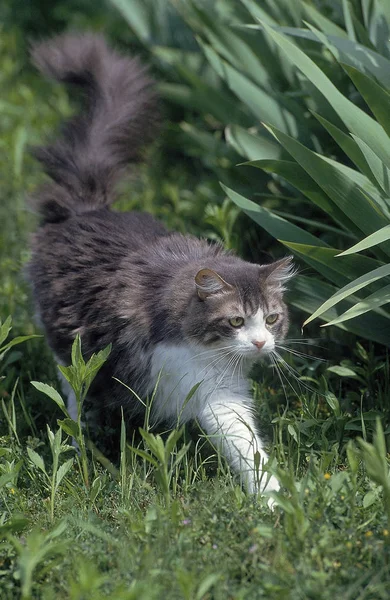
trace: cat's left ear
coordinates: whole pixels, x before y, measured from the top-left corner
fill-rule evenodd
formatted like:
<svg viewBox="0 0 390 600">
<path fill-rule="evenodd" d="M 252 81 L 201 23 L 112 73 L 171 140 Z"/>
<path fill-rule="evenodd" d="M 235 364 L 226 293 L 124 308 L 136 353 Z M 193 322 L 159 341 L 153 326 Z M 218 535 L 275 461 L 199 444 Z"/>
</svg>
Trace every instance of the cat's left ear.
<svg viewBox="0 0 390 600">
<path fill-rule="evenodd" d="M 282 292 L 285 288 L 287 283 L 296 273 L 296 269 L 293 263 L 293 256 L 289 256 L 272 263 L 261 267 L 262 275 L 265 279 L 266 284 L 270 287 L 277 288 Z"/>
</svg>

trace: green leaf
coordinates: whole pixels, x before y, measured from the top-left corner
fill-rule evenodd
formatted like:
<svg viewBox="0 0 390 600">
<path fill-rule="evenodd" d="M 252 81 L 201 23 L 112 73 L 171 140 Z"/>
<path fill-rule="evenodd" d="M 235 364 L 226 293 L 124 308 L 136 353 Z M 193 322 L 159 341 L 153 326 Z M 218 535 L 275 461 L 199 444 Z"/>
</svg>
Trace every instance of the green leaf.
<svg viewBox="0 0 390 600">
<path fill-rule="evenodd" d="M 220 579 L 220 574 L 210 574 L 205 577 L 200 583 L 195 596 L 195 600 L 200 600 L 204 599 L 205 595 L 217 584 Z"/>
<path fill-rule="evenodd" d="M 350 254 L 356 253 L 366 249 L 370 248 L 390 239 L 390 225 L 387 225 L 374 233 L 368 236 L 361 241 L 350 248 L 344 251 L 336 256 L 344 256 Z"/>
<path fill-rule="evenodd" d="M 356 277 L 365 275 L 368 271 L 382 266 L 382 263 L 374 259 L 364 256 L 353 256 L 346 257 L 342 262 L 338 260 L 333 260 L 337 255 L 338 251 L 332 248 L 284 242 L 287 247 L 295 254 L 302 258 L 319 272 L 326 277 L 332 282 L 342 285 L 349 280 L 355 280 Z M 351 260 L 344 260 L 347 258 Z"/>
<path fill-rule="evenodd" d="M 18 345 L 30 339 L 43 337 L 39 335 L 29 335 L 27 336 L 19 336 L 13 339 L 5 345 L 4 346 L 0 348 L 0 354 L 8 350 L 16 345 Z M 7 321 L 3 324 L 6 325 Z M 10 330 L 10 328 L 9 327 L 8 331 Z"/>
<path fill-rule="evenodd" d="M 18 533 L 24 530 L 29 524 L 29 520 L 25 517 L 21 515 L 15 515 L 5 523 L 0 526 L 0 539 L 4 539 L 11 533 Z"/>
<path fill-rule="evenodd" d="M 158 462 L 152 455 L 141 449 L 130 446 L 129 445 L 129 449 L 134 453 L 142 458 L 147 462 L 151 464 L 156 468 L 160 467 Z"/>
<path fill-rule="evenodd" d="M 50 385 L 35 381 L 31 381 L 31 383 L 37 390 L 42 392 L 54 401 L 60 408 L 65 415 L 69 416 L 64 402 L 60 394 Z"/>
<path fill-rule="evenodd" d="M 326 368 L 328 372 L 334 373 L 340 376 L 341 377 L 345 377 L 356 378 L 357 374 L 351 369 L 350 368 L 336 365 L 334 366 Z"/>
<path fill-rule="evenodd" d="M 356 37 L 354 29 L 353 20 L 353 14 L 352 9 L 348 1 L 349 0 L 342 0 L 342 5 L 344 17 L 345 25 L 348 35 L 349 39 L 356 41 Z"/>
<path fill-rule="evenodd" d="M 330 298 L 324 303 L 304 322 L 303 326 L 306 325 L 317 317 L 326 310 L 350 295 L 363 288 L 373 282 L 390 275 L 390 265 L 384 265 L 356 279 L 339 290 Z"/>
<path fill-rule="evenodd" d="M 150 26 L 148 6 L 143 0 L 132 0 L 131 3 L 127 0 L 109 0 L 116 7 L 126 20 L 140 39 L 145 43 L 150 42 L 151 34 L 149 24 Z"/>
<path fill-rule="evenodd" d="M 59 468 L 56 474 L 55 487 L 56 491 L 57 490 L 62 480 L 67 474 L 73 466 L 74 461 L 73 457 L 62 464 Z"/>
<path fill-rule="evenodd" d="M 41 456 L 31 448 L 27 447 L 27 453 L 32 463 L 46 475 L 47 475 L 45 467 L 44 462 Z"/>
<path fill-rule="evenodd" d="M 344 213 L 360 230 L 367 234 L 374 232 L 388 223 L 387 219 L 370 203 L 361 188 L 355 185 L 336 164 L 310 150 L 296 140 L 273 127 L 267 127 L 293 157 Z"/>
<path fill-rule="evenodd" d="M 57 420 L 57 423 L 66 434 L 71 436 L 72 437 L 76 440 L 80 438 L 81 432 L 80 430 L 77 422 L 70 418 L 67 418 L 63 420 Z"/>
<path fill-rule="evenodd" d="M 263 159 L 279 159 L 281 156 L 282 150 L 279 144 L 275 143 L 275 141 L 263 135 L 255 134 L 237 125 L 229 125 L 225 131 L 226 142 L 235 149 L 237 153 L 251 160 Z"/>
<path fill-rule="evenodd" d="M 371 149 L 364 141 L 359 139 L 357 136 L 353 136 L 353 137 L 360 149 L 365 158 L 370 170 L 376 181 L 388 197 L 390 195 L 390 172 L 386 165 L 382 161 Z"/>
<path fill-rule="evenodd" d="M 286 293 L 286 298 L 289 304 L 307 313 L 311 314 L 332 295 L 337 291 L 337 288 L 323 281 L 321 281 L 311 276 L 300 275 L 289 282 L 289 289 Z M 336 327 L 349 331 L 359 336 L 385 345 L 390 347 L 390 326 L 389 319 L 377 314 L 367 313 L 352 321 L 336 324 Z M 335 306 L 331 307 L 318 317 L 324 321 L 329 321 L 336 318 L 340 313 L 351 307 L 356 301 L 352 295 Z"/>
<path fill-rule="evenodd" d="M 346 71 L 376 118 L 386 132 L 389 137 L 390 135 L 390 94 L 371 77 L 369 77 L 354 67 L 345 64 L 341 64 Z"/>
<path fill-rule="evenodd" d="M 10 331 L 12 328 L 12 319 L 10 315 L 9 317 L 2 323 L 0 319 L 0 345 L 3 343 L 8 336 Z"/>
<path fill-rule="evenodd" d="M 371 177 L 372 175 L 365 158 L 356 141 L 348 134 L 344 132 L 322 116 L 313 111 L 312 113 L 315 117 L 330 134 L 345 153 L 367 177 Z"/>
<path fill-rule="evenodd" d="M 370 490 L 364 495 L 362 504 L 365 509 L 373 505 L 378 499 L 378 495 L 376 491 L 374 490 Z"/>
<path fill-rule="evenodd" d="M 272 40 L 281 48 L 287 59 L 293 63 L 319 90 L 327 99 L 349 130 L 365 142 L 378 156 L 385 164 L 390 165 L 390 142 L 386 134 L 381 125 L 347 99 L 336 87 L 319 67 L 301 50 L 284 36 L 263 23 L 264 28 Z M 316 31 L 317 36 L 326 44 L 326 36 Z"/>
<path fill-rule="evenodd" d="M 161 463 L 165 463 L 165 450 L 164 443 L 160 435 L 155 435 L 141 428 L 139 428 L 142 437 L 146 443 L 149 449 Z"/>
<path fill-rule="evenodd" d="M 326 45 L 332 52 L 335 58 L 341 63 L 349 65 L 375 77 L 384 87 L 390 88 L 390 61 L 382 55 L 361 44 L 337 35 L 328 35 L 319 37 L 315 32 L 303 29 L 288 27 L 275 27 L 275 29 L 284 33 L 290 36 L 302 38 L 323 44 L 326 36 Z M 251 26 L 259 29 L 263 28 L 260 26 Z"/>
<path fill-rule="evenodd" d="M 301 228 L 274 214 L 266 208 L 256 204 L 233 190 L 220 183 L 223 190 L 230 199 L 259 225 L 277 239 L 283 242 L 304 242 L 310 245 L 321 245 L 321 241 L 313 235 Z"/>
<path fill-rule="evenodd" d="M 369 311 L 375 310 L 384 305 L 390 302 L 390 285 L 386 285 L 381 289 L 369 295 L 363 300 L 359 302 L 336 318 L 323 325 L 323 327 L 337 324 L 359 316 Z"/>
<path fill-rule="evenodd" d="M 332 217 L 337 222 L 350 231 L 358 232 L 359 230 L 344 212 L 325 194 L 321 188 L 303 168 L 295 162 L 284 160 L 256 160 L 244 164 L 259 168 L 269 173 L 277 174 L 290 183 L 301 192 L 328 215 Z"/>
<path fill-rule="evenodd" d="M 335 36 L 342 39 L 347 37 L 346 32 L 340 27 L 334 23 L 312 5 L 305 3 L 303 5 L 304 11 L 309 19 L 326 34 Z"/>
<path fill-rule="evenodd" d="M 72 345 L 71 354 L 72 366 L 76 367 L 77 371 L 82 371 L 83 367 L 85 366 L 85 362 L 82 354 L 81 345 L 81 339 L 79 334 L 77 334 L 75 339 Z"/>
<path fill-rule="evenodd" d="M 200 42 L 206 56 L 210 63 L 221 78 L 226 81 L 228 86 L 248 107 L 255 116 L 261 121 L 265 121 L 277 124 L 277 126 L 295 136 L 299 136 L 303 126 L 289 110 L 241 73 L 234 68 L 218 56 L 211 46 Z"/>
<path fill-rule="evenodd" d="M 326 401 L 336 416 L 340 416 L 341 414 L 340 405 L 338 400 L 334 393 L 328 391 L 328 392 L 325 393 L 325 397 Z"/>
</svg>

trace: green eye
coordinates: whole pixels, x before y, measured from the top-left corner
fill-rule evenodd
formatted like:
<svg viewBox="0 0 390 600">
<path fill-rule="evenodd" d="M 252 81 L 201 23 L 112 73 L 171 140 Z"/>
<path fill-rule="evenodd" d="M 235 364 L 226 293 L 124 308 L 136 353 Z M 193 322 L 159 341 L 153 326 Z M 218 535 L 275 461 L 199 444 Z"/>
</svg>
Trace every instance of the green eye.
<svg viewBox="0 0 390 600">
<path fill-rule="evenodd" d="M 279 318 L 279 315 L 275 313 L 276 314 L 271 314 L 266 317 L 266 324 L 268 325 L 272 325 L 276 323 Z"/>
<path fill-rule="evenodd" d="M 230 319 L 229 320 L 230 325 L 236 328 L 242 327 L 244 324 L 244 318 L 238 316 Z"/>
</svg>

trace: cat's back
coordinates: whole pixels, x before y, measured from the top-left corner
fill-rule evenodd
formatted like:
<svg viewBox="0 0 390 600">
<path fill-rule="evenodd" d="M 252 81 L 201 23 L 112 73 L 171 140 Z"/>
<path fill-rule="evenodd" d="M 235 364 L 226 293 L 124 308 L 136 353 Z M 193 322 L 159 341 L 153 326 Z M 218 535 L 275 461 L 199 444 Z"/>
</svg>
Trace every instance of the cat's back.
<svg viewBox="0 0 390 600">
<path fill-rule="evenodd" d="M 99 262 L 107 264 L 112 261 L 116 262 L 126 254 L 140 250 L 144 246 L 151 244 L 160 237 L 168 234 L 164 226 L 147 213 L 133 211 L 120 213 L 105 209 L 78 215 L 57 223 L 46 223 L 36 233 L 33 240 L 33 263 L 39 261 L 54 263 L 59 262 L 66 263 L 71 268 L 76 266 L 80 260 L 83 264 Z"/>
</svg>

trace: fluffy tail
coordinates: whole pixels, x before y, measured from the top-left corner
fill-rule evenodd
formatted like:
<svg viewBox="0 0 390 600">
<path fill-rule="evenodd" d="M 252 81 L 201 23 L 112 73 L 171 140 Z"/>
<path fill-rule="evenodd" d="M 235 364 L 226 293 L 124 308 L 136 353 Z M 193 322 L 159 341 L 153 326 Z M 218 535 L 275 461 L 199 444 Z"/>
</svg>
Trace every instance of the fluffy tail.
<svg viewBox="0 0 390 600">
<path fill-rule="evenodd" d="M 61 137 L 51 145 L 34 149 L 34 154 L 53 181 L 41 190 L 33 202 L 43 216 L 44 221 L 61 221 L 73 215 L 110 205 L 115 199 L 115 185 L 129 162 L 139 160 L 141 148 L 153 139 L 157 123 L 156 112 L 156 99 L 152 81 L 137 59 L 124 57 L 109 49 L 103 37 L 95 34 L 85 34 L 81 35 L 65 34 L 48 41 L 34 45 L 31 52 L 33 62 L 43 74 L 51 78 L 78 86 L 85 92 L 86 106 L 81 115 L 75 117 L 65 124 Z"/>
</svg>

